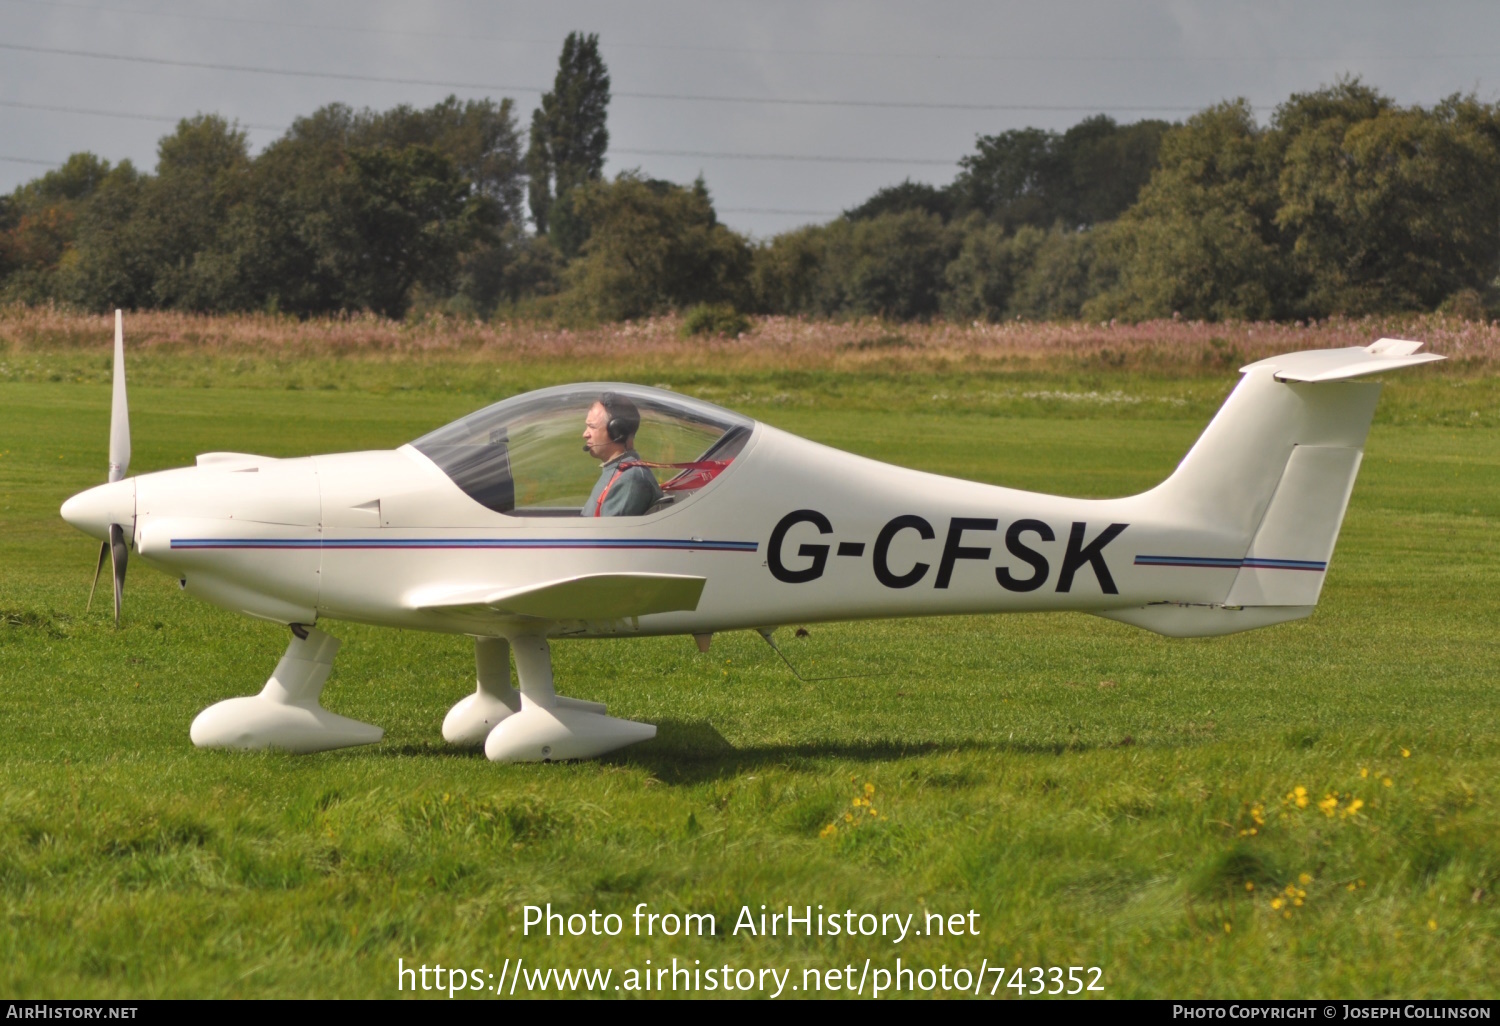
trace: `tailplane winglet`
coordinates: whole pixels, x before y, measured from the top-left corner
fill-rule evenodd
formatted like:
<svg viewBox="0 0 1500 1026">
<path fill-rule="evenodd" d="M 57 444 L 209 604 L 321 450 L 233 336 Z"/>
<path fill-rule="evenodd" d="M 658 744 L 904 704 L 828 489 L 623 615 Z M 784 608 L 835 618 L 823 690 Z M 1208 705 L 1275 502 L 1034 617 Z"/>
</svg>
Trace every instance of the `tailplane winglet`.
<svg viewBox="0 0 1500 1026">
<path fill-rule="evenodd" d="M 1416 352 L 1424 343 L 1410 340 L 1383 338 L 1368 346 L 1297 352 L 1267 358 L 1241 368 L 1242 373 L 1259 368 L 1271 368 L 1277 380 L 1285 382 L 1324 382 L 1348 379 L 1444 359 L 1442 355 Z"/>
</svg>

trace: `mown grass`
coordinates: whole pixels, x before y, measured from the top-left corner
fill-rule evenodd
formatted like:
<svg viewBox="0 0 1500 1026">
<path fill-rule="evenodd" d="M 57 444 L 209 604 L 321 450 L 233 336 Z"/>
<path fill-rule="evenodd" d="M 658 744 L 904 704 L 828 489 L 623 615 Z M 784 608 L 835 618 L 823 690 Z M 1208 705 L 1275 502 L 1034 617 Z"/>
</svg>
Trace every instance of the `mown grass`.
<svg viewBox="0 0 1500 1026">
<path fill-rule="evenodd" d="M 345 645 L 324 699 L 330 708 L 386 727 L 382 745 L 308 757 L 194 751 L 186 735 L 193 714 L 216 699 L 257 690 L 285 645 L 284 631 L 191 602 L 162 576 L 132 568 L 123 630 L 82 608 L 95 545 L 56 518 L 58 503 L 102 477 L 109 396 L 97 354 L 25 352 L 41 370 L 0 388 L 0 991 L 15 996 L 396 996 L 396 959 L 498 971 L 505 959 L 623 969 L 675 958 L 750 968 L 873 966 L 1102 965 L 1107 996 L 1493 996 L 1500 876 L 1495 624 L 1500 621 L 1500 449 L 1493 374 L 1417 371 L 1390 382 L 1319 612 L 1310 620 L 1223 639 L 1173 641 L 1079 614 L 822 625 L 780 642 L 805 675 L 871 674 L 804 684 L 753 634 L 719 636 L 706 657 L 683 638 L 558 644 L 555 663 L 565 690 L 661 725 L 659 739 L 586 764 L 500 767 L 440 743 L 441 716 L 471 686 L 472 652 L 463 639 L 332 624 Z M 1068 366 L 966 374 L 959 368 L 717 372 L 660 364 L 635 374 L 626 356 L 585 362 L 337 361 L 231 373 L 202 354 L 164 353 L 131 365 L 136 472 L 190 462 L 196 451 L 239 449 L 280 455 L 398 444 L 489 399 L 571 376 L 665 381 L 837 446 L 941 472 L 1079 495 L 1121 494 L 1151 485 L 1178 460 L 1231 383 L 1230 376 Z M 980 911 L 980 937 L 611 939 L 522 936 L 523 904 L 627 914 L 642 900 L 656 911 L 714 911 L 725 934 L 743 904 L 878 912 Z"/>
</svg>

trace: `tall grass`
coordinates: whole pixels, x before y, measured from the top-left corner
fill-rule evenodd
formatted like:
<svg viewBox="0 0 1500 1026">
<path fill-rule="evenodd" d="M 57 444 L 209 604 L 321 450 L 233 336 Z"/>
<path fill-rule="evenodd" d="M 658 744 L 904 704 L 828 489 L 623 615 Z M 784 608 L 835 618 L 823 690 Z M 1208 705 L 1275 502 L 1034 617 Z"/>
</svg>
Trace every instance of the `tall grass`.
<svg viewBox="0 0 1500 1026">
<path fill-rule="evenodd" d="M 366 313 L 304 320 L 266 314 L 204 315 L 176 312 L 137 312 L 127 316 L 129 344 L 137 351 L 230 356 L 246 354 L 378 359 L 425 357 L 484 360 L 583 361 L 638 359 L 683 367 L 708 366 L 727 371 L 857 369 L 868 366 L 1067 364 L 1194 373 L 1213 372 L 1289 350 L 1365 345 L 1382 336 L 1422 339 L 1431 351 L 1464 361 L 1489 364 L 1500 358 L 1500 323 L 1476 322 L 1438 314 L 1332 319 L 1312 323 L 1153 321 L 1135 323 L 896 323 L 877 320 L 818 321 L 789 317 L 756 317 L 743 338 L 684 337 L 682 318 L 671 316 L 572 330 L 543 323 L 504 321 L 488 322 L 436 316 L 402 323 Z M 111 318 L 50 307 L 0 307 L 0 348 L 15 353 L 107 350 L 112 335 Z"/>
</svg>

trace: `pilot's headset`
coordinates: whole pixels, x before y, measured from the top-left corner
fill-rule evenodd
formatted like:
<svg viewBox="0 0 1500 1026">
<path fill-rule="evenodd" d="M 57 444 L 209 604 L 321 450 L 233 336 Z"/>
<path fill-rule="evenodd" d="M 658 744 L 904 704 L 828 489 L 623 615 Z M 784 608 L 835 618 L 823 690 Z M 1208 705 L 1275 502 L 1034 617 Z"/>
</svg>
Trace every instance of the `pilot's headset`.
<svg viewBox="0 0 1500 1026">
<path fill-rule="evenodd" d="M 641 417 L 634 405 L 629 399 L 612 392 L 606 392 L 599 397 L 598 402 L 605 410 L 608 417 L 606 430 L 611 442 L 623 443 L 638 432 Z"/>
</svg>

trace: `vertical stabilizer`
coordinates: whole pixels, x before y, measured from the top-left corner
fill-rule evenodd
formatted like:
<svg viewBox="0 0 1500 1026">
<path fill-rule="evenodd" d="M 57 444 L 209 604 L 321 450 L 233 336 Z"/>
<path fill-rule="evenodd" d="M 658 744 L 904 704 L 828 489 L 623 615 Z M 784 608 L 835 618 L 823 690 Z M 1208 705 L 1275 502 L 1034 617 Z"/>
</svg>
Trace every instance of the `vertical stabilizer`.
<svg viewBox="0 0 1500 1026">
<path fill-rule="evenodd" d="M 1375 383 L 1333 381 L 1322 384 L 1278 381 L 1274 367 L 1247 367 L 1246 375 L 1173 474 L 1150 494 L 1175 520 L 1243 537 L 1248 548 L 1281 485 L 1297 446 L 1362 452 L 1381 386 Z M 1288 481 L 1287 500 L 1303 478 Z M 1339 501 L 1338 517 L 1348 496 L 1345 490 Z"/>
<path fill-rule="evenodd" d="M 1383 338 L 1369 347 L 1301 352 L 1268 358 L 1243 368 L 1244 377 L 1174 473 L 1158 487 L 1139 497 L 1168 528 L 1217 536 L 1219 551 L 1211 565 L 1236 571 L 1223 598 L 1205 603 L 1201 592 L 1189 601 L 1162 600 L 1139 607 L 1104 611 L 1100 615 L 1172 636 L 1204 636 L 1252 629 L 1309 615 L 1318 599 L 1360 464 L 1381 385 L 1351 379 L 1443 358 L 1417 352 L 1421 343 Z"/>
</svg>

